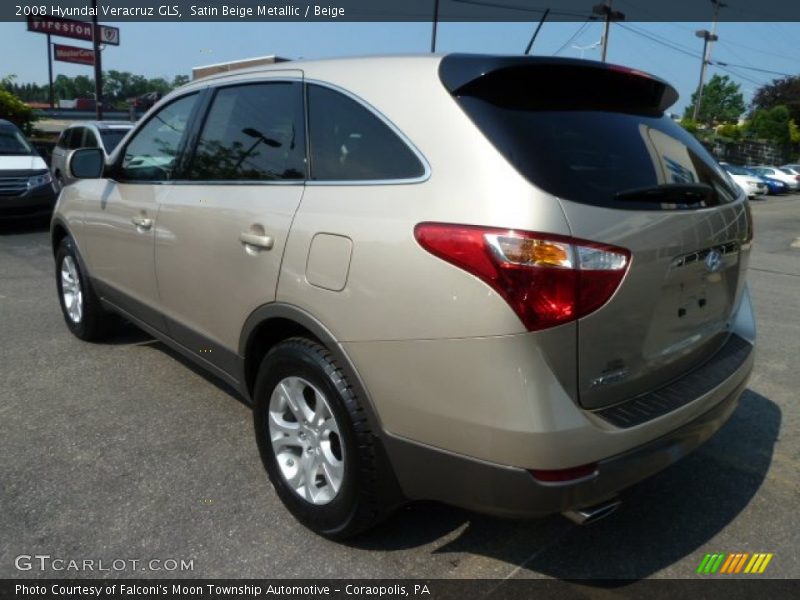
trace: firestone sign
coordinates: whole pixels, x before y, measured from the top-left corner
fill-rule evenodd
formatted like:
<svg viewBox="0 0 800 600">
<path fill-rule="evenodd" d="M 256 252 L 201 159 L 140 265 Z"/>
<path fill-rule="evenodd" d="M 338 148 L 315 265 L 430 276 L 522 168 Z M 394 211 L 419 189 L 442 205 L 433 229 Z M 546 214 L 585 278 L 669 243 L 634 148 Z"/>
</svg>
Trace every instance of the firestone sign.
<svg viewBox="0 0 800 600">
<path fill-rule="evenodd" d="M 58 44 L 54 44 L 54 56 L 55 60 L 60 61 L 86 65 L 94 65 L 94 52 L 90 49 L 81 48 L 72 46 Z"/>
<path fill-rule="evenodd" d="M 48 17 L 30 16 L 27 23 L 29 31 L 88 41 L 92 41 L 92 23 L 56 17 Z M 119 45 L 119 28 L 99 24 L 98 28 L 99 32 L 98 40 L 99 44 Z"/>
</svg>

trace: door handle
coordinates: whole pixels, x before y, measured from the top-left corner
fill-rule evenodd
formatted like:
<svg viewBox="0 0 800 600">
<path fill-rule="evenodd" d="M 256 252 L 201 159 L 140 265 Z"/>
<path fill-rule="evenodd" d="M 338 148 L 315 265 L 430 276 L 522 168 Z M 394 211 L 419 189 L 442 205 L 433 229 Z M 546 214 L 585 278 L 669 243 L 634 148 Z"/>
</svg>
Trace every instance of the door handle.
<svg viewBox="0 0 800 600">
<path fill-rule="evenodd" d="M 149 218 L 143 217 L 132 217 L 131 222 L 139 229 L 145 231 L 149 230 L 153 224 L 153 220 Z"/>
<path fill-rule="evenodd" d="M 255 233 L 242 232 L 239 239 L 244 244 L 270 250 L 274 244 L 274 240 L 271 236 L 254 234 Z"/>
</svg>

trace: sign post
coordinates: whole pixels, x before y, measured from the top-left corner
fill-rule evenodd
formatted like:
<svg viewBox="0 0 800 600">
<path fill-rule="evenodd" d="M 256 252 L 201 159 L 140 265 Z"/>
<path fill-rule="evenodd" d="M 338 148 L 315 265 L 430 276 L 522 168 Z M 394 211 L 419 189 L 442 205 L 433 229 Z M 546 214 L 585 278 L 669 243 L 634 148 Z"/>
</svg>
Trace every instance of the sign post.
<svg viewBox="0 0 800 600">
<path fill-rule="evenodd" d="M 52 62 L 53 58 L 52 53 L 51 36 L 48 32 L 47 37 L 47 44 L 48 66 L 48 76 L 49 90 L 48 95 L 49 105 L 51 109 L 54 108 L 54 100 L 53 77 L 53 71 Z"/>
<path fill-rule="evenodd" d="M 101 121 L 103 117 L 103 102 L 102 61 L 100 50 L 100 29 L 98 25 L 97 14 L 97 0 L 92 0 L 93 11 L 92 24 L 92 40 L 94 56 L 95 88 L 95 106 L 96 120 Z"/>
<path fill-rule="evenodd" d="M 50 106 L 54 107 L 54 100 L 52 80 L 52 54 L 50 39 L 51 35 L 66 37 L 92 42 L 93 51 L 86 50 L 91 56 L 91 60 L 77 48 L 62 46 L 62 57 L 56 59 L 65 61 L 94 66 L 95 80 L 95 110 L 97 120 L 102 120 L 103 112 L 102 103 L 103 99 L 102 60 L 100 49 L 100 45 L 119 45 L 119 28 L 97 24 L 97 0 L 92 0 L 93 14 L 91 23 L 58 17 L 28 16 L 27 25 L 29 31 L 46 34 L 48 42 L 48 68 L 50 83 Z"/>
</svg>

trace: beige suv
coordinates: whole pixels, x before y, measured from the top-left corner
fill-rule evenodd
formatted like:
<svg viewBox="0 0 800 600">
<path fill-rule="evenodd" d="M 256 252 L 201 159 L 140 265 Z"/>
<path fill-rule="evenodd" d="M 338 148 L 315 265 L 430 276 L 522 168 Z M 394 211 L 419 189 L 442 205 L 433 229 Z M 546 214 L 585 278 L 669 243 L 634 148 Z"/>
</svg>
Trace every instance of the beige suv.
<svg viewBox="0 0 800 600">
<path fill-rule="evenodd" d="M 228 73 L 190 83 L 157 103 L 105 162 L 101 149 L 77 149 L 66 162 L 77 183 L 63 190 L 51 225 L 58 291 L 68 328 L 82 340 L 99 340 L 121 315 L 237 388 L 253 403 L 256 439 L 275 491 L 300 522 L 323 535 L 338 539 L 360 532 L 405 501 L 427 498 L 503 516 L 533 516 L 562 512 L 583 523 L 616 509 L 618 491 L 676 462 L 719 429 L 735 408 L 752 367 L 755 326 L 745 278 L 753 233 L 747 200 L 697 141 L 663 114 L 678 96 L 667 83 L 645 74 L 599 63 L 550 58 L 452 55 L 297 62 Z"/>
</svg>

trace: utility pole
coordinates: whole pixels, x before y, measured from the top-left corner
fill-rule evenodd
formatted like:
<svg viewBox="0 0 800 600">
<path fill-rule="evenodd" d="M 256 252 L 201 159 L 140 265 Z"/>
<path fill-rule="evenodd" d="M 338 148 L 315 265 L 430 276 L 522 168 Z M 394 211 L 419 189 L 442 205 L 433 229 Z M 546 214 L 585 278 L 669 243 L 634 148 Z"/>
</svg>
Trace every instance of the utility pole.
<svg viewBox="0 0 800 600">
<path fill-rule="evenodd" d="M 92 30 L 93 34 L 92 38 L 94 58 L 95 90 L 95 106 L 96 120 L 103 120 L 103 109 L 102 105 L 103 97 L 102 66 L 100 47 L 100 29 L 98 24 L 97 11 L 97 0 L 92 0 L 94 16 L 92 18 Z"/>
<path fill-rule="evenodd" d="M 693 120 L 697 121 L 702 101 L 703 92 L 706 67 L 710 63 L 711 51 L 713 42 L 719 40 L 715 32 L 717 24 L 719 10 L 728 5 L 718 0 L 711 0 L 714 7 L 714 12 L 711 31 L 705 30 L 699 30 L 695 32 L 696 36 L 704 39 L 700 77 L 693 114 Z"/>
<path fill-rule="evenodd" d="M 625 19 L 624 13 L 617 11 L 613 11 L 611 7 L 612 3 L 612 0 L 604 0 L 603 4 L 594 5 L 592 12 L 596 15 L 604 16 L 604 31 L 602 39 L 602 62 L 606 62 L 610 29 L 610 25 L 612 21 L 620 21 Z"/>
</svg>

